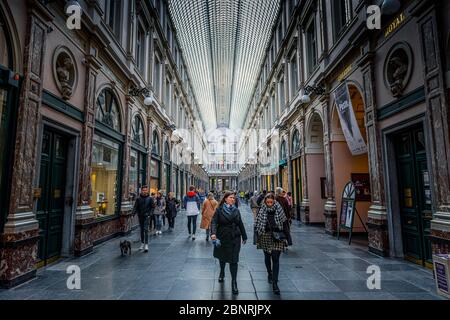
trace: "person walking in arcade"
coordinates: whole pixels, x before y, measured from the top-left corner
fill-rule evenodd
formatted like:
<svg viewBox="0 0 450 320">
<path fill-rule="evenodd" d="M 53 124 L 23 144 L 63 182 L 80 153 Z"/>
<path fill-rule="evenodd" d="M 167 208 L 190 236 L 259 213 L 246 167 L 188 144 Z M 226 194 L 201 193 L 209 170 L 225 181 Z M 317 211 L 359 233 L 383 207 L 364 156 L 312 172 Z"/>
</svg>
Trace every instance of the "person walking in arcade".
<svg viewBox="0 0 450 320">
<path fill-rule="evenodd" d="M 257 249 L 263 250 L 265 258 L 265 263 L 268 274 L 268 280 L 273 286 L 273 292 L 276 294 L 280 294 L 280 290 L 278 286 L 279 266 L 280 253 L 285 251 L 288 245 L 292 244 L 291 236 L 289 232 L 288 221 L 281 205 L 275 200 L 275 196 L 272 194 L 268 194 L 265 198 L 260 210 L 257 216 L 255 226 Z"/>
<path fill-rule="evenodd" d="M 220 270 L 219 281 L 221 284 L 224 280 L 225 274 L 225 267 L 226 263 L 230 263 L 230 270 L 232 278 L 232 293 L 237 294 L 239 293 L 237 285 L 237 275 L 239 258 L 241 243 L 245 244 L 247 240 L 247 236 L 239 209 L 235 207 L 235 194 L 231 192 L 226 192 L 215 213 L 211 225 L 211 239 L 214 241 L 220 241 L 220 246 L 215 244 L 214 251 L 214 257 L 218 259 L 220 263 Z"/>
</svg>

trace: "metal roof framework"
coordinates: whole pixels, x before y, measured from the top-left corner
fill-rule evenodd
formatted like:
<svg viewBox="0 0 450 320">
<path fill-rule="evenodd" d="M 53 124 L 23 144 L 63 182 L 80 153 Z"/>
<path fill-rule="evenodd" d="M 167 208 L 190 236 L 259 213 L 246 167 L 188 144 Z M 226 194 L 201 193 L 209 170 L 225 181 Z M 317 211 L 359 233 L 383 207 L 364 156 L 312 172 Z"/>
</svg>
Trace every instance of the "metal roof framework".
<svg viewBox="0 0 450 320">
<path fill-rule="evenodd" d="M 280 5 L 280 0 L 169 0 L 169 10 L 176 29 L 178 39 L 185 58 L 200 111 L 205 121 L 206 130 L 218 127 L 228 127 L 233 130 L 242 128 L 247 109 L 250 105 L 254 88 L 257 82 L 260 70 Z"/>
</svg>

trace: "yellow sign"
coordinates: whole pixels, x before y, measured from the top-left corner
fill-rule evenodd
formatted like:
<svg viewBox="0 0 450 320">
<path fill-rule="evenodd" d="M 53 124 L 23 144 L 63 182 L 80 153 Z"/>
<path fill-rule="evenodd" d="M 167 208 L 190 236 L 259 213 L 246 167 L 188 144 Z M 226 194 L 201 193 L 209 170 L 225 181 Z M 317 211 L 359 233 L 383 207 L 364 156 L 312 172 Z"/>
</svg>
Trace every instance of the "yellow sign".
<svg viewBox="0 0 450 320">
<path fill-rule="evenodd" d="M 404 14 L 405 13 L 402 13 L 394 19 L 385 30 L 385 34 L 384 32 L 385 38 L 386 38 L 393 32 L 404 22 L 406 18 Z"/>
<path fill-rule="evenodd" d="M 352 69 L 352 64 L 349 65 L 338 75 L 337 80 L 339 82 L 341 82 L 351 73 Z"/>
</svg>

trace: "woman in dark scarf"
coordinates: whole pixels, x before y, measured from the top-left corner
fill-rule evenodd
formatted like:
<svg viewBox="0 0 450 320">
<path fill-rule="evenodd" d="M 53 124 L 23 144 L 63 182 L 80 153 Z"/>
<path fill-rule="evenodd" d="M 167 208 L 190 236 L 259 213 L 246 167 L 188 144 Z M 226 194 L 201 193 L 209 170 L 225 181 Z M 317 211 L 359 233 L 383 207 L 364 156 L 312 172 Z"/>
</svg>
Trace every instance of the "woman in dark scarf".
<svg viewBox="0 0 450 320">
<path fill-rule="evenodd" d="M 261 249 L 264 251 L 265 263 L 268 274 L 268 280 L 273 286 L 273 290 L 275 294 L 279 294 L 280 290 L 278 286 L 279 264 L 280 253 L 286 250 L 287 246 L 291 244 L 289 229 L 287 223 L 287 219 L 282 207 L 275 199 L 274 194 L 268 194 L 265 198 L 260 210 L 257 216 L 255 224 L 255 231 L 257 234 L 257 249 Z"/>
<path fill-rule="evenodd" d="M 226 192 L 215 213 L 211 223 L 211 239 L 215 242 L 220 239 L 220 246 L 215 245 L 214 250 L 214 257 L 220 260 L 220 269 L 219 282 L 223 283 L 225 275 L 225 264 L 230 263 L 230 270 L 232 278 L 232 290 L 233 294 L 238 294 L 237 280 L 237 273 L 240 249 L 242 244 L 246 244 L 247 236 L 241 217 L 240 211 L 234 206 L 235 202 L 235 195 L 230 192 Z"/>
</svg>

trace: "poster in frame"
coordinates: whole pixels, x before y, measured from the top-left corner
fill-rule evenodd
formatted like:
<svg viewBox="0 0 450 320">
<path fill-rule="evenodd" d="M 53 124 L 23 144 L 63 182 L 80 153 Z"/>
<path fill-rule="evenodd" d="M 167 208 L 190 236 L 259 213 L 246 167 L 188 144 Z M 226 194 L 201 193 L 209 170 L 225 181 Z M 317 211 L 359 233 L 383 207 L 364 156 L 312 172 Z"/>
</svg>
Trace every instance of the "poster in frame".
<svg viewBox="0 0 450 320">
<path fill-rule="evenodd" d="M 367 173 L 351 173 L 351 180 L 353 183 L 355 187 L 356 191 L 356 201 L 366 202 L 370 202 L 371 200 L 370 176 L 368 173 Z"/>
</svg>

